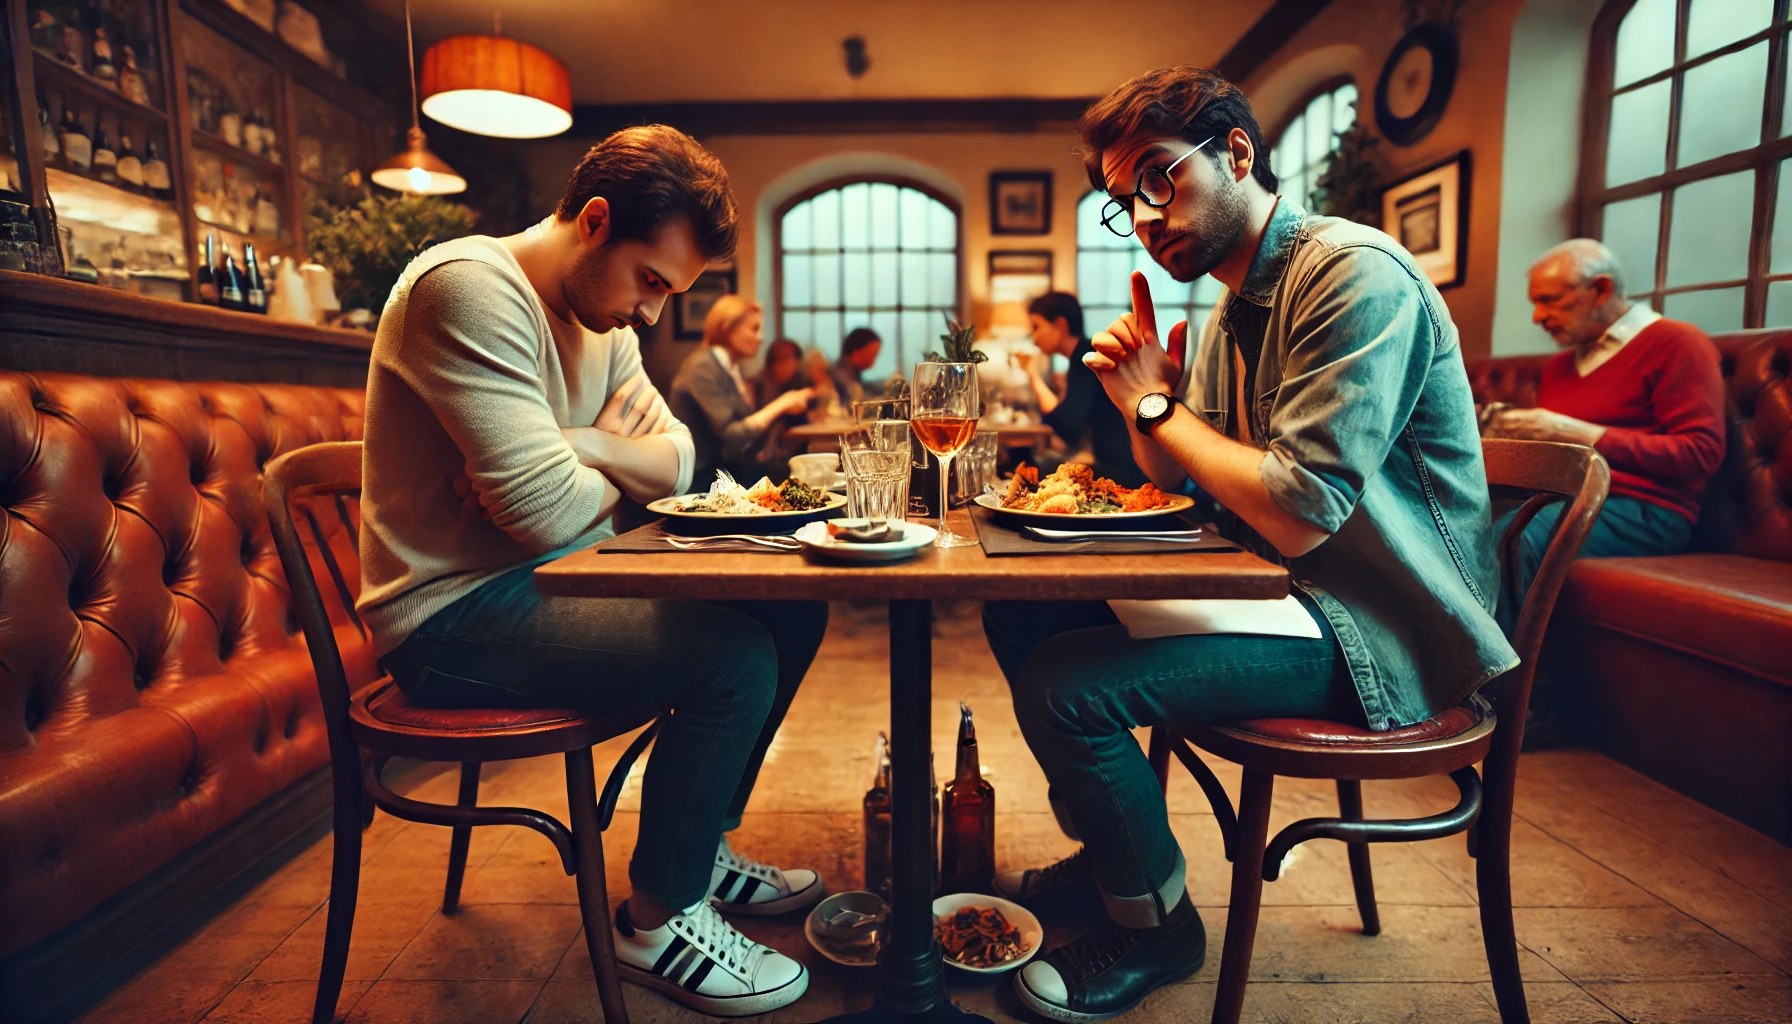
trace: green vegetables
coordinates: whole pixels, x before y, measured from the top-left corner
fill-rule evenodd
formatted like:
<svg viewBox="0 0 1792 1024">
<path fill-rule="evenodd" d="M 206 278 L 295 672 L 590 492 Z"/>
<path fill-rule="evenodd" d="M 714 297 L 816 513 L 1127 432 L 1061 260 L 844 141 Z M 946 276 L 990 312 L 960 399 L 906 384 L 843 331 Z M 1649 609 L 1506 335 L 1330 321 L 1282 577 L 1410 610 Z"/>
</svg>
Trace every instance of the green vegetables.
<svg viewBox="0 0 1792 1024">
<path fill-rule="evenodd" d="M 828 502 L 824 494 L 793 479 L 789 479 L 780 490 L 780 496 L 792 511 L 804 511 L 819 508 Z"/>
<path fill-rule="evenodd" d="M 1106 497 L 1089 500 L 1077 500 L 1077 513 L 1082 514 L 1111 514 L 1123 511 L 1123 506 L 1107 498 Z"/>
</svg>

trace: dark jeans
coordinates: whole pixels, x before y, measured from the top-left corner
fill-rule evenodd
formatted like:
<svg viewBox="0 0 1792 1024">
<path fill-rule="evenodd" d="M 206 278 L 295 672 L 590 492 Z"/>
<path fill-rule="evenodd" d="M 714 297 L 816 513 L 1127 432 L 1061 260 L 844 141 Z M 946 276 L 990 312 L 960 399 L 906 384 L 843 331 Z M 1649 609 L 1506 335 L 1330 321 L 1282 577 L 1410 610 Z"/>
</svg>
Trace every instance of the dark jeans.
<svg viewBox="0 0 1792 1024">
<path fill-rule="evenodd" d="M 381 661 L 410 698 L 420 704 L 448 707 L 571 707 L 595 713 L 647 713 L 664 715 L 643 779 L 638 840 L 629 871 L 632 884 L 670 909 L 684 909 L 703 899 L 709 888 L 718 839 L 739 823 L 764 756 L 822 640 L 828 617 L 826 602 L 702 602 L 667 600 L 570 598 L 539 595 L 533 585 L 530 566 L 494 579 L 431 618 Z"/>
<path fill-rule="evenodd" d="M 1576 557 L 1611 557 L 1671 555 L 1683 551 L 1690 541 L 1692 525 L 1683 515 L 1647 501 L 1623 496 L 1609 497 Z M 1502 576 L 1502 589 L 1495 617 L 1509 636 L 1515 627 L 1519 607 L 1536 573 L 1567 504 L 1558 502 L 1540 511 L 1526 527 L 1515 549 L 1516 570 Z M 1494 524 L 1493 537 L 1500 540 L 1517 509 L 1503 514 Z"/>
<path fill-rule="evenodd" d="M 1305 597 L 1300 598 L 1321 625 L 1322 639 L 1217 634 L 1132 640 L 1105 603 L 1061 602 L 990 602 L 984 608 L 985 633 L 1011 687 L 1022 733 L 1084 840 L 1100 886 L 1114 897 L 1135 897 L 1162 891 L 1180 858 L 1158 782 L 1130 729 L 1144 726 L 1226 722 L 1261 717 L 1318 717 L 1362 724 L 1364 713 L 1330 628 Z"/>
</svg>

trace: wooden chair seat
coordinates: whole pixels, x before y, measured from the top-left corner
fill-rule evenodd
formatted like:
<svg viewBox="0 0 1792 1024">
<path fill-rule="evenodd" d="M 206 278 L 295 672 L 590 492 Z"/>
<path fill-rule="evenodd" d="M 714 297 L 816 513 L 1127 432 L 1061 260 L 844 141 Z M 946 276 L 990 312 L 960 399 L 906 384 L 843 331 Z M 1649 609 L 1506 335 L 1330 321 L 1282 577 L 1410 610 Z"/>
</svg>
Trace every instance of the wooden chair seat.
<svg viewBox="0 0 1792 1024">
<path fill-rule="evenodd" d="M 1320 778 L 1406 778 L 1431 774 L 1445 774 L 1481 761 L 1488 751 L 1498 719 L 1490 704 L 1477 693 L 1465 703 L 1423 721 L 1382 732 L 1346 723 L 1304 718 L 1257 719 L 1221 726 L 1200 726 L 1185 734 L 1195 745 L 1241 765 L 1291 777 Z"/>
<path fill-rule="evenodd" d="M 645 726 L 653 716 L 591 716 L 569 709 L 432 708 L 415 705 L 388 675 L 359 691 L 350 702 L 350 715 L 354 738 L 361 747 L 378 753 L 432 760 L 478 762 L 519 759 L 587 748 Z"/>
</svg>

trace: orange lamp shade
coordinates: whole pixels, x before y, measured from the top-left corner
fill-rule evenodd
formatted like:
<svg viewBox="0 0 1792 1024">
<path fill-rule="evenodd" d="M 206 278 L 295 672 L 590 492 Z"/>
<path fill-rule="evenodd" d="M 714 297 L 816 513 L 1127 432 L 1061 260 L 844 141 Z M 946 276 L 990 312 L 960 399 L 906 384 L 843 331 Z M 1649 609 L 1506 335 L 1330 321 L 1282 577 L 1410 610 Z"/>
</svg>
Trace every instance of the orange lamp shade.
<svg viewBox="0 0 1792 1024">
<path fill-rule="evenodd" d="M 570 83 L 566 66 L 544 50 L 509 37 L 493 35 L 468 35 L 445 38 L 431 46 L 424 55 L 421 73 L 422 112 L 438 122 L 473 133 L 506 138 L 539 138 L 565 132 L 572 124 Z"/>
</svg>

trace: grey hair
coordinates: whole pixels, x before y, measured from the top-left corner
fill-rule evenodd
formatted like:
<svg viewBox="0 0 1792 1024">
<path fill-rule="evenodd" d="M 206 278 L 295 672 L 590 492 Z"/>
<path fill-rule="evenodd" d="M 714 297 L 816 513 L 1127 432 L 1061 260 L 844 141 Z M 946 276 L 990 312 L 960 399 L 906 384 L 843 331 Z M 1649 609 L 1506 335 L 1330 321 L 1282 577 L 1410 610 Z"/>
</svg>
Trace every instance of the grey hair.
<svg viewBox="0 0 1792 1024">
<path fill-rule="evenodd" d="M 1627 281 L 1622 265 L 1614 253 L 1599 240 L 1588 238 L 1575 238 L 1554 246 L 1541 255 L 1530 267 L 1533 272 L 1544 264 L 1559 260 L 1565 261 L 1574 268 L 1578 283 L 1585 284 L 1600 276 L 1607 276 L 1613 281 L 1613 294 L 1622 297 L 1627 295 Z"/>
</svg>

